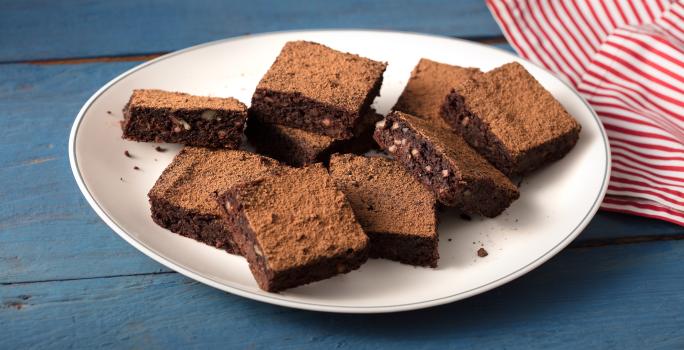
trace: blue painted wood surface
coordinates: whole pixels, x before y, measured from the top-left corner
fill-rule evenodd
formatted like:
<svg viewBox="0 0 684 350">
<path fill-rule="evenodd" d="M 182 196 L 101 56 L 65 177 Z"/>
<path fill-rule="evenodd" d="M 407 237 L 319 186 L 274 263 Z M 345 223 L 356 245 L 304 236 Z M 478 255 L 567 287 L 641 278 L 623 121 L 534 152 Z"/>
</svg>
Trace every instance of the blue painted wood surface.
<svg viewBox="0 0 684 350">
<path fill-rule="evenodd" d="M 172 347 L 303 348 L 511 348 L 548 347 L 684 348 L 681 330 L 684 325 L 684 263 L 684 229 L 666 222 L 600 212 L 574 244 L 541 268 L 511 284 L 472 299 L 438 308 L 395 315 L 359 316 L 321 314 L 293 310 L 257 303 L 214 290 L 167 270 L 122 241 L 98 219 L 81 196 L 71 176 L 66 151 L 68 133 L 75 114 L 88 97 L 104 83 L 138 62 L 61 65 L 0 64 L 0 244 L 0 348 L 49 347 L 118 347 L 165 348 Z M 162 52 L 228 36 L 284 29 L 354 27 L 408 30 L 468 38 L 496 37 L 501 34 L 481 1 L 430 1 L 420 4 L 408 1 L 290 2 L 267 3 L 261 0 L 243 4 L 205 0 L 197 2 L 158 1 L 126 2 L 90 1 L 86 2 L 0 1 L 0 62 L 138 54 Z M 507 44 L 496 45 L 511 50 Z"/>
<path fill-rule="evenodd" d="M 13 347 L 62 348 L 136 347 L 147 349 L 185 348 L 294 349 L 316 348 L 325 349 L 482 349 L 495 348 L 518 349 L 593 349 L 598 348 L 631 349 L 682 348 L 684 344 L 684 293 L 684 264 L 684 242 L 679 241 L 567 250 L 538 269 L 506 286 L 476 297 L 448 305 L 420 311 L 385 315 L 340 315 L 298 311 L 246 300 L 199 284 L 178 274 L 135 276 L 59 282 L 20 284 L 0 288 L 0 323 L 2 331 L 11 334 Z"/>
<path fill-rule="evenodd" d="M 349 28 L 385 29 L 422 32 L 471 38 L 496 37 L 502 34 L 483 2 L 468 0 L 421 0 L 371 1 L 356 0 L 344 1 L 276 1 L 254 0 L 248 2 L 203 0 L 193 1 L 165 1 L 161 0 L 143 1 L 128 0 L 110 1 L 30 1 L 0 1 L 0 62 L 54 58 L 123 55 L 164 52 L 231 36 L 292 29 Z"/>
</svg>

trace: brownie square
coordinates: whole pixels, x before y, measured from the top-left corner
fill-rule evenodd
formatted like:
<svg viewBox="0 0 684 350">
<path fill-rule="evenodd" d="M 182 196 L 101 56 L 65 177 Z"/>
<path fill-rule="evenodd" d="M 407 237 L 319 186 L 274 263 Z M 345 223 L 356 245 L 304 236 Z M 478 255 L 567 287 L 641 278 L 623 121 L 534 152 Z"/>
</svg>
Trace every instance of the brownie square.
<svg viewBox="0 0 684 350">
<path fill-rule="evenodd" d="M 489 217 L 496 217 L 520 196 L 517 188 L 507 177 L 491 165 L 466 143 L 460 136 L 449 129 L 444 128 L 429 121 L 394 110 L 382 121 L 378 122 L 374 136 L 379 145 L 404 166 L 406 170 L 431 189 L 439 201 L 445 205 L 458 207 L 466 214 L 479 214 Z"/>
<path fill-rule="evenodd" d="M 399 111 L 432 121 L 438 124 L 445 124 L 441 114 L 442 107 L 447 97 L 454 87 L 469 79 L 482 73 L 478 68 L 466 68 L 437 62 L 422 58 L 412 71 L 411 76 L 408 82 L 393 109 Z"/>
<path fill-rule="evenodd" d="M 329 169 L 331 175 L 338 187 L 346 196 L 358 221 L 370 239 L 370 256 L 376 258 L 384 258 L 412 265 L 436 267 L 439 258 L 437 228 L 436 201 L 432 192 L 405 170 L 403 166 L 392 160 L 382 157 L 366 157 L 347 154 L 332 156 Z"/>
<path fill-rule="evenodd" d="M 227 219 L 236 230 L 234 238 L 246 258 L 259 287 L 266 291 L 275 292 L 327 278 L 356 269 L 368 259 L 368 239 L 354 217 L 353 212 L 343 193 L 337 190 L 326 169 L 318 164 L 304 168 L 291 168 L 253 182 L 236 185 L 219 197 Z"/>
<path fill-rule="evenodd" d="M 245 132 L 249 140 L 259 152 L 293 166 L 302 166 L 319 162 L 327 163 L 331 154 L 336 153 L 354 153 L 361 154 L 375 147 L 375 142 L 372 137 L 375 123 L 383 118 L 371 108 L 356 127 L 352 138 L 341 140 L 303 130 L 275 124 L 263 124 L 255 119 L 250 119 Z"/>
<path fill-rule="evenodd" d="M 561 158 L 571 150 L 578 140 L 581 127 L 553 96 L 547 91 L 519 63 L 509 63 L 465 82 L 450 93 L 443 107 L 443 118 L 463 136 L 467 142 L 499 169 L 507 175 L 522 175 L 553 161 Z"/>
<path fill-rule="evenodd" d="M 185 147 L 164 171 L 148 194 L 151 206 L 152 218 L 157 224 L 176 233 L 224 250 L 234 254 L 240 254 L 232 239 L 232 233 L 221 217 L 221 212 L 216 200 L 216 191 L 228 189 L 236 183 L 254 180 L 281 166 L 277 161 L 259 155 L 237 150 L 210 149 L 191 147 Z"/>
<path fill-rule="evenodd" d="M 235 149 L 239 147 L 247 115 L 247 109 L 244 104 L 233 98 L 224 98 L 197 96 L 184 93 L 170 92 L 159 90 L 134 90 L 123 111 L 124 119 L 122 124 L 123 138 L 135 141 L 150 142 L 162 142 L 177 143 L 192 146 Z"/>
<path fill-rule="evenodd" d="M 252 98 L 251 114 L 263 124 L 278 124 L 305 130 L 341 139 L 352 138 L 354 127 L 361 116 L 365 115 L 373 101 L 379 92 L 386 63 L 378 62 L 352 54 L 337 51 L 317 43 L 302 41 L 287 42 L 278 57 L 258 85 Z"/>
</svg>

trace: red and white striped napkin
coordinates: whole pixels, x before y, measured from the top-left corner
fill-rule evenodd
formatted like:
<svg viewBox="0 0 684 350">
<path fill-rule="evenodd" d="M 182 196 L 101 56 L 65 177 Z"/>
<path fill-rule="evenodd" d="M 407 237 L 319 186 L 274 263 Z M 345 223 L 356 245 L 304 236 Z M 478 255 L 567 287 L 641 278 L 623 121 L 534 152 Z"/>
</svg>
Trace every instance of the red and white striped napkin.
<svg viewBox="0 0 684 350">
<path fill-rule="evenodd" d="M 487 0 L 487 4 L 509 42 L 520 55 L 551 70 L 572 84 L 594 108 L 607 131 L 612 153 L 612 174 L 606 198 L 602 205 L 603 209 L 665 220 L 684 226 L 684 1 L 649 0 Z"/>
</svg>

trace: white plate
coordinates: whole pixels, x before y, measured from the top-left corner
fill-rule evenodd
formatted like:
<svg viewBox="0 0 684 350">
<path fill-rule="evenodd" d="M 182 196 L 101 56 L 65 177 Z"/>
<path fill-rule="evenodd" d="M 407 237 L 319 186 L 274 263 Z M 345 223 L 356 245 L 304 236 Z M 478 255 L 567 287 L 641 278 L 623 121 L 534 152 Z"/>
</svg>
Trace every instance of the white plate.
<svg viewBox="0 0 684 350">
<path fill-rule="evenodd" d="M 549 72 L 510 53 L 480 44 L 448 38 L 406 33 L 375 31 L 305 31 L 275 33 L 242 37 L 208 43 L 169 54 L 133 68 L 105 85 L 88 100 L 77 116 L 70 136 L 69 153 L 73 173 L 83 194 L 102 220 L 123 238 L 151 258 L 195 280 L 232 293 L 260 301 L 297 308 L 332 312 L 371 313 L 417 309 L 451 302 L 481 293 L 506 283 L 532 270 L 559 252 L 581 232 L 596 212 L 605 193 L 609 176 L 610 156 L 605 132 L 593 111 L 573 89 Z M 217 96 L 233 96 L 248 104 L 253 90 L 286 41 L 301 39 L 316 41 L 337 49 L 389 62 L 380 96 L 374 106 L 381 113 L 387 113 L 400 94 L 414 66 L 421 57 L 452 64 L 477 67 L 487 70 L 511 61 L 519 61 L 553 94 L 582 125 L 581 138 L 573 151 L 562 160 L 526 178 L 521 188 L 521 197 L 502 215 L 494 219 L 465 221 L 448 212 L 442 214 L 440 228 L 440 260 L 438 269 L 417 268 L 383 260 L 371 260 L 355 272 L 276 294 L 262 292 L 256 285 L 243 259 L 172 233 L 153 224 L 146 194 L 160 174 L 180 148 L 175 145 L 164 145 L 170 150 L 162 154 L 154 150 L 156 144 L 122 141 L 119 123 L 122 109 L 134 88 L 154 88 Z M 484 258 L 477 257 L 476 252 L 482 245 L 490 254 Z M 133 160 L 124 156 L 124 149 L 134 155 Z M 138 165 L 143 171 L 133 170 Z"/>
</svg>

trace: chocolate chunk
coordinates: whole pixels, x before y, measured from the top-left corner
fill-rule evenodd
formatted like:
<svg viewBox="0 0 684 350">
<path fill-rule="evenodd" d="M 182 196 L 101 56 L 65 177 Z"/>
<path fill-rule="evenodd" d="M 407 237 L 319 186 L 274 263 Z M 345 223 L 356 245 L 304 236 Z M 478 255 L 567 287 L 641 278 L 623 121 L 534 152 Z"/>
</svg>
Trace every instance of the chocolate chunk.
<svg viewBox="0 0 684 350">
<path fill-rule="evenodd" d="M 480 257 L 484 257 L 488 256 L 488 252 L 483 248 L 479 248 L 477 252 L 477 255 Z"/>
</svg>

